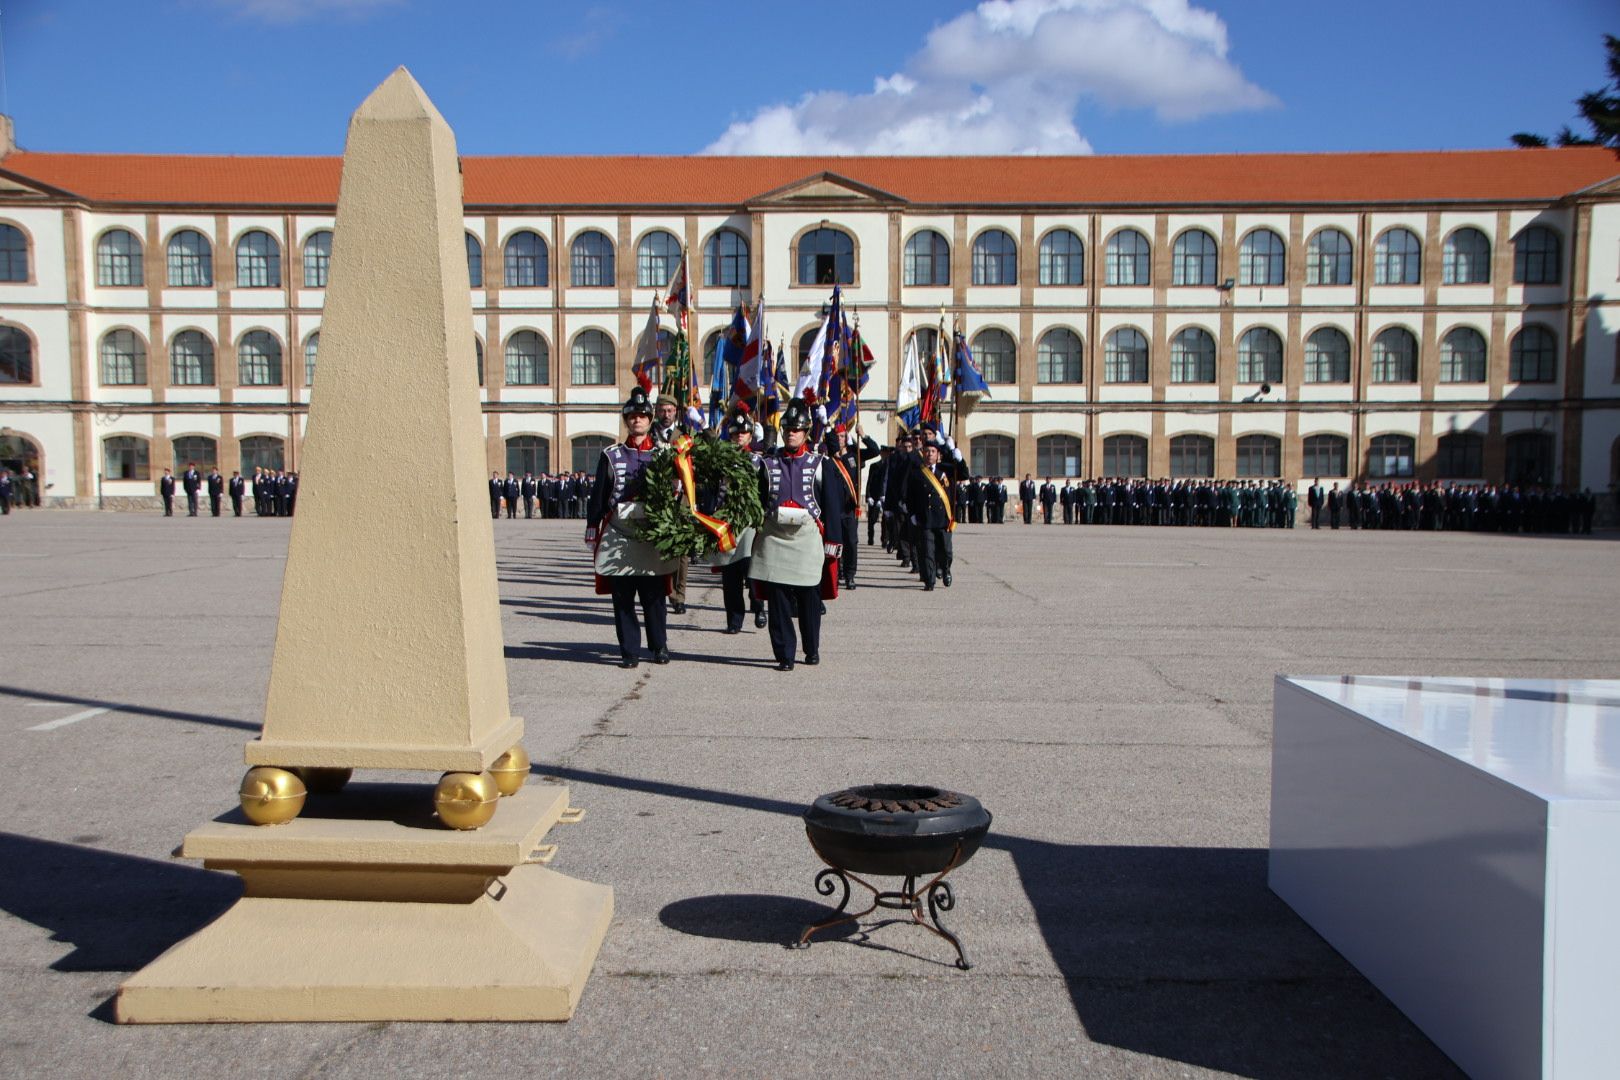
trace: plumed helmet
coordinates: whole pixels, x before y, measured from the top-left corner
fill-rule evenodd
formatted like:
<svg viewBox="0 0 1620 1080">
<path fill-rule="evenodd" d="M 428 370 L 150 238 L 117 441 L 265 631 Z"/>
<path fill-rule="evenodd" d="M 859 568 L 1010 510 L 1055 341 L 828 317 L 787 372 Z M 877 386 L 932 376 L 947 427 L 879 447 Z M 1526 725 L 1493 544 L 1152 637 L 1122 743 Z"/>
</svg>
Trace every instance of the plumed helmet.
<svg viewBox="0 0 1620 1080">
<path fill-rule="evenodd" d="M 625 419 L 638 415 L 653 416 L 653 409 L 646 392 L 640 385 L 632 388 L 629 397 L 624 404 L 621 411 L 622 415 Z"/>
<path fill-rule="evenodd" d="M 795 398 L 789 401 L 780 418 L 780 426 L 782 430 L 787 431 L 791 430 L 804 431 L 809 429 L 811 422 L 810 412 L 803 398 Z"/>
<path fill-rule="evenodd" d="M 722 427 L 722 433 L 725 438 L 732 438 L 743 433 L 747 433 L 752 437 L 755 426 L 751 417 L 745 412 L 737 412 L 726 419 Z"/>
</svg>

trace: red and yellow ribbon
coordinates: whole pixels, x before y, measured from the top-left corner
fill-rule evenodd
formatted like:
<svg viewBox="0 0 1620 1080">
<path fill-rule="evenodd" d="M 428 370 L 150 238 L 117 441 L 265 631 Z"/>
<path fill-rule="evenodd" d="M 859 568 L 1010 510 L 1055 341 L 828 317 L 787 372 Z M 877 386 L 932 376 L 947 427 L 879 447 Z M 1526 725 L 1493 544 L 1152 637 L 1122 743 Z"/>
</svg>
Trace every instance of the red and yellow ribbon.
<svg viewBox="0 0 1620 1080">
<path fill-rule="evenodd" d="M 947 530 L 953 532 L 956 526 L 952 501 L 941 483 L 931 470 L 925 466 L 923 470 L 923 474 L 940 498 L 943 504 L 948 521 Z"/>
<path fill-rule="evenodd" d="M 695 519 L 714 536 L 719 551 L 723 554 L 728 554 L 736 548 L 736 541 L 727 522 L 700 512 L 697 507 L 695 474 L 690 454 L 694 441 L 690 435 L 681 434 L 671 444 L 675 452 L 674 465 L 683 487 L 689 507 Z"/>
</svg>

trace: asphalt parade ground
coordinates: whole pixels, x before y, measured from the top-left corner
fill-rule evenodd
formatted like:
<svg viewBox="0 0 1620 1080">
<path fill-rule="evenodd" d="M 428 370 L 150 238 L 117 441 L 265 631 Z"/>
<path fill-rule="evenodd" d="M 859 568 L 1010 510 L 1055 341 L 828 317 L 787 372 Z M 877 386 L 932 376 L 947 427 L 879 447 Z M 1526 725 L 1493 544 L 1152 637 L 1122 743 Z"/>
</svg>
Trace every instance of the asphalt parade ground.
<svg viewBox="0 0 1620 1080">
<path fill-rule="evenodd" d="M 122 978 L 219 914 L 238 894 L 236 878 L 169 857 L 186 832 L 232 806 L 266 692 L 289 521 L 21 511 L 0 521 L 0 592 L 6 613 L 0 723 L 0 1077 L 700 1076 L 1435 1077 L 1456 1074 L 1435 1046 L 1266 888 L 1272 676 L 1278 672 L 1615 678 L 1620 652 L 1620 545 L 1615 538 L 1003 525 L 959 529 L 953 587 L 927 593 L 878 548 L 861 549 L 861 588 L 829 604 L 819 666 L 777 673 L 763 629 L 724 636 L 718 577 L 694 570 L 687 615 L 671 617 L 672 665 L 619 669 L 607 598 L 594 595 L 579 522 L 499 521 L 495 531 L 511 697 L 538 775 L 566 780 L 586 820 L 549 837 L 562 845 L 554 869 L 616 889 L 616 915 L 575 1019 L 566 1024 L 362 1024 L 117 1027 L 109 1000 Z M 935 784 L 977 795 L 996 816 L 985 849 L 953 875 L 958 906 L 946 916 L 977 966 L 960 972 L 946 943 L 905 922 L 834 933 L 801 952 L 783 946 L 826 910 L 799 815 L 818 793 L 879 780 Z"/>
</svg>

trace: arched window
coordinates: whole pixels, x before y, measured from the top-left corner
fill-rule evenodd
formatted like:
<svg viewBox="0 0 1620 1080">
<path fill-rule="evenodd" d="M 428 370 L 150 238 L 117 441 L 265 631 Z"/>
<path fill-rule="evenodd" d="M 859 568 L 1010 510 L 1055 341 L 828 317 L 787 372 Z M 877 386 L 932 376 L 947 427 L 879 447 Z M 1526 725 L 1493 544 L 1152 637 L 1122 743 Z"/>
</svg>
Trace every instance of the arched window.
<svg viewBox="0 0 1620 1080">
<path fill-rule="evenodd" d="M 1558 284 L 1561 280 L 1561 242 L 1558 234 L 1545 226 L 1530 226 L 1520 232 L 1514 239 L 1514 284 Z"/>
<path fill-rule="evenodd" d="M 642 237 L 637 248 L 637 287 L 665 288 L 673 278 L 680 261 L 682 249 L 680 242 L 672 233 L 664 230 L 654 230 Z"/>
<path fill-rule="evenodd" d="M 1252 434 L 1239 437 L 1236 442 L 1236 475 L 1240 478 L 1277 478 L 1281 476 L 1281 443 L 1279 437 L 1263 434 Z"/>
<path fill-rule="evenodd" d="M 1213 477 L 1214 441 L 1209 435 L 1187 434 L 1173 437 L 1170 441 L 1170 476 L 1176 478 Z"/>
<path fill-rule="evenodd" d="M 211 246 L 206 237 L 196 230 L 183 229 L 170 236 L 167 247 L 167 284 L 171 287 L 206 287 L 212 285 L 212 267 Z"/>
<path fill-rule="evenodd" d="M 1372 353 L 1371 381 L 1375 383 L 1412 383 L 1417 381 L 1417 343 L 1412 333 L 1402 327 L 1389 327 L 1379 333 L 1374 339 Z"/>
<path fill-rule="evenodd" d="M 575 338 L 572 348 L 572 382 L 576 385 L 612 385 L 615 380 L 615 351 L 613 342 L 606 333 L 596 329 L 587 329 Z"/>
<path fill-rule="evenodd" d="M 1348 439 L 1342 435 L 1318 434 L 1305 437 L 1303 444 L 1302 475 L 1313 477 L 1348 477 Z"/>
<path fill-rule="evenodd" d="M 1044 235 L 1039 243 L 1038 256 L 1039 268 L 1038 281 L 1040 285 L 1061 286 L 1079 286 L 1084 284 L 1084 244 L 1074 231 L 1064 228 L 1056 228 Z"/>
<path fill-rule="evenodd" d="M 470 284 L 471 288 L 483 288 L 483 275 L 482 248 L 480 241 L 470 232 L 465 234 L 465 242 Z"/>
<path fill-rule="evenodd" d="M 706 336 L 703 344 L 702 383 L 704 387 L 712 386 L 714 374 L 714 368 L 718 358 L 718 347 L 721 337 L 721 331 L 717 330 Z"/>
<path fill-rule="evenodd" d="M 1216 375 L 1216 349 L 1214 340 L 1206 330 L 1196 327 L 1189 327 L 1178 332 L 1172 341 L 1170 381 L 1174 383 L 1214 383 Z"/>
<path fill-rule="evenodd" d="M 1435 460 L 1437 477 L 1443 479 L 1470 479 L 1483 477 L 1483 438 L 1477 434 L 1466 432 L 1455 432 L 1440 436 L 1438 440 Z"/>
<path fill-rule="evenodd" d="M 172 339 L 170 349 L 171 368 L 170 383 L 176 386 L 215 386 L 215 355 L 212 341 L 200 331 L 188 330 L 179 333 Z"/>
<path fill-rule="evenodd" d="M 810 353 L 819 332 L 818 328 L 812 327 L 800 335 L 797 344 L 797 365 L 794 372 L 795 375 L 802 374 L 805 370 L 810 361 Z"/>
<path fill-rule="evenodd" d="M 1103 457 L 1102 476 L 1116 478 L 1140 478 L 1147 476 L 1147 457 L 1148 445 L 1146 437 L 1130 434 L 1120 434 L 1106 437 L 1103 441 Z"/>
<path fill-rule="evenodd" d="M 725 287 L 748 288 L 750 284 L 749 243 L 740 233 L 732 229 L 720 229 L 711 235 L 704 247 L 704 285 L 711 287 Z"/>
<path fill-rule="evenodd" d="M 1247 330 L 1239 340 L 1237 383 L 1281 383 L 1283 376 L 1282 343 L 1280 337 L 1270 328 L 1259 326 Z"/>
<path fill-rule="evenodd" d="M 1307 244 L 1306 285 L 1348 285 L 1353 283 L 1353 246 L 1347 234 L 1337 228 L 1324 228 L 1313 234 Z"/>
<path fill-rule="evenodd" d="M 320 230 L 313 233 L 306 239 L 303 250 L 303 287 L 314 289 L 327 287 L 328 281 L 333 234 L 332 230 Z"/>
<path fill-rule="evenodd" d="M 824 227 L 808 231 L 799 238 L 797 254 L 797 285 L 813 285 L 852 284 L 854 280 L 854 245 L 852 237 L 841 229 Z"/>
<path fill-rule="evenodd" d="M 906 241 L 903 258 L 903 284 L 907 286 L 941 286 L 950 284 L 950 256 L 949 245 L 944 236 L 935 230 L 923 229 L 915 233 Z"/>
<path fill-rule="evenodd" d="M 611 437 L 600 435 L 584 435 L 573 438 L 571 445 L 572 471 L 592 474 L 596 472 L 598 461 L 602 454 L 614 442 Z"/>
<path fill-rule="evenodd" d="M 534 330 L 519 330 L 507 339 L 505 354 L 505 383 L 512 386 L 540 386 L 549 384 L 549 354 L 546 341 Z"/>
<path fill-rule="evenodd" d="M 1078 438 L 1072 435 L 1060 434 L 1040 437 L 1036 445 L 1037 452 L 1036 473 L 1042 476 L 1067 477 L 1077 477 L 1081 475 L 1081 444 Z"/>
<path fill-rule="evenodd" d="M 241 386 L 279 386 L 283 384 L 282 353 L 280 342 L 269 332 L 262 330 L 253 330 L 244 335 L 238 345 L 239 381 Z"/>
<path fill-rule="evenodd" d="M 107 332 L 101 339 L 100 350 L 101 383 L 108 386 L 141 386 L 147 383 L 147 358 L 145 344 L 141 336 L 126 327 Z"/>
<path fill-rule="evenodd" d="M 1009 436 L 997 434 L 987 434 L 974 437 L 970 444 L 970 464 L 974 475 L 984 477 L 1009 476 L 1016 475 L 1016 466 L 1014 440 Z"/>
<path fill-rule="evenodd" d="M 1148 343 L 1146 337 L 1138 330 L 1132 327 L 1122 327 L 1111 332 L 1105 340 L 1105 363 L 1104 382 L 1109 383 L 1148 383 Z"/>
<path fill-rule="evenodd" d="M 530 435 L 512 436 L 506 440 L 506 467 L 508 472 L 518 475 L 529 473 L 538 474 L 550 472 L 550 456 L 549 441 L 542 436 Z"/>
<path fill-rule="evenodd" d="M 507 239 L 504 251 L 504 285 L 509 288 L 546 287 L 549 283 L 548 247 L 543 237 L 531 230 L 518 230 Z"/>
<path fill-rule="evenodd" d="M 1509 435 L 1505 441 L 1505 479 L 1507 483 L 1522 486 L 1552 484 L 1554 475 L 1554 441 L 1551 434 L 1537 431 L 1524 431 Z"/>
<path fill-rule="evenodd" d="M 1395 434 L 1384 434 L 1373 437 L 1370 441 L 1368 452 L 1367 475 L 1374 479 L 1387 479 L 1410 478 L 1415 474 L 1415 441 L 1411 436 Z"/>
<path fill-rule="evenodd" d="M 1307 339 L 1304 360 L 1304 383 L 1348 383 L 1350 379 L 1350 347 L 1348 339 L 1342 331 L 1332 327 L 1323 327 L 1313 332 Z"/>
<path fill-rule="evenodd" d="M 913 331 L 911 337 L 915 339 L 920 362 L 926 364 L 930 357 L 936 356 L 936 350 L 940 344 L 940 334 L 936 328 L 928 326 L 922 326 Z"/>
<path fill-rule="evenodd" d="M 1194 228 L 1182 232 L 1176 239 L 1173 246 L 1173 263 L 1172 284 L 1176 286 L 1212 286 L 1217 284 L 1217 243 L 1214 237 L 1205 230 Z"/>
<path fill-rule="evenodd" d="M 218 444 L 216 439 L 210 437 L 193 435 L 179 437 L 172 440 L 173 460 L 181 470 L 194 464 L 202 472 L 206 472 L 218 466 Z"/>
<path fill-rule="evenodd" d="M 972 250 L 972 285 L 1016 285 L 1018 280 L 1017 253 L 1016 243 L 1010 234 L 1003 230 L 992 228 L 980 233 L 974 240 Z"/>
<path fill-rule="evenodd" d="M 605 233 L 595 230 L 587 230 L 574 239 L 571 249 L 571 284 L 576 287 L 613 287 L 616 282 L 613 244 Z"/>
<path fill-rule="evenodd" d="M 1083 380 L 1081 339 L 1073 331 L 1063 327 L 1056 327 L 1043 334 L 1038 344 L 1037 383 L 1078 383 Z"/>
<path fill-rule="evenodd" d="M 246 437 L 240 440 L 240 470 L 244 476 L 251 476 L 254 470 L 260 468 L 272 471 L 279 471 L 285 469 L 284 440 L 274 436 L 259 435 Z"/>
<path fill-rule="evenodd" d="M 1485 338 L 1476 330 L 1468 327 L 1457 327 L 1448 332 L 1442 341 L 1440 353 L 1439 381 L 1443 383 L 1480 383 L 1486 381 L 1487 371 Z"/>
<path fill-rule="evenodd" d="M 484 347 L 481 340 L 475 336 L 475 353 L 476 369 L 478 385 L 483 388 L 486 384 Z"/>
<path fill-rule="evenodd" d="M 1557 339 L 1552 331 L 1540 324 L 1527 324 L 1511 339 L 1509 380 L 1516 382 L 1554 382 L 1557 375 Z"/>
<path fill-rule="evenodd" d="M 1490 282 L 1490 240 L 1479 230 L 1469 226 L 1455 230 L 1446 237 L 1443 247 L 1443 270 L 1442 283 L 1450 285 L 1481 284 Z"/>
<path fill-rule="evenodd" d="M 29 278 L 28 246 L 26 235 L 18 228 L 9 224 L 0 224 L 0 282 L 26 282 Z"/>
<path fill-rule="evenodd" d="M 129 286 L 140 286 L 144 284 L 141 243 L 130 231 L 123 229 L 111 229 L 101 235 L 97 243 L 97 285 L 110 287 Z"/>
<path fill-rule="evenodd" d="M 1108 239 L 1105 249 L 1105 281 L 1106 285 L 1131 286 L 1143 286 L 1151 283 L 1150 264 L 1151 246 L 1146 236 L 1136 229 L 1126 228 L 1116 232 Z"/>
<path fill-rule="evenodd" d="M 319 347 L 320 333 L 317 331 L 312 333 L 306 338 L 304 347 L 305 365 L 305 387 L 312 387 L 315 374 L 317 358 Z"/>
<path fill-rule="evenodd" d="M 104 480 L 137 480 L 144 481 L 150 479 L 149 459 L 150 455 L 150 445 L 147 439 L 133 436 L 112 436 L 103 440 L 104 462 Z"/>
<path fill-rule="evenodd" d="M 240 237 L 236 246 L 236 286 L 244 288 L 267 287 L 281 287 L 280 245 L 269 233 L 262 230 L 250 230 Z"/>
<path fill-rule="evenodd" d="M 33 384 L 35 370 L 32 341 L 26 333 L 17 327 L 0 325 L 0 384 Z"/>
<path fill-rule="evenodd" d="M 1010 334 L 998 328 L 990 328 L 982 331 L 973 338 L 971 348 L 974 360 L 987 383 L 1013 383 L 1017 381 L 1017 356 L 1016 345 Z"/>
<path fill-rule="evenodd" d="M 1286 276 L 1286 246 L 1281 236 L 1271 229 L 1258 228 L 1248 233 L 1240 243 L 1239 260 L 1239 284 L 1257 286 L 1275 286 L 1284 284 Z"/>
<path fill-rule="evenodd" d="M 1387 230 L 1379 235 L 1375 243 L 1375 268 L 1374 283 L 1378 285 L 1409 285 L 1421 283 L 1421 245 L 1417 236 L 1407 228 L 1395 227 Z"/>
</svg>

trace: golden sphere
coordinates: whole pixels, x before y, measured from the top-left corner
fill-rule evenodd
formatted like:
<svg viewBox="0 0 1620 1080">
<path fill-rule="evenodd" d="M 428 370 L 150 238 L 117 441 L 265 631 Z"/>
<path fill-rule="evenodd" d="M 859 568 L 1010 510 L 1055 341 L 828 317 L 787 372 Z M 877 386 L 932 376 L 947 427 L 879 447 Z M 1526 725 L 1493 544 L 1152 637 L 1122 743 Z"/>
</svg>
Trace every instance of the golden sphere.
<svg viewBox="0 0 1620 1080">
<path fill-rule="evenodd" d="M 515 794 L 521 789 L 529 773 L 531 762 L 525 750 L 520 746 L 514 746 L 502 755 L 492 764 L 490 771 L 493 775 L 501 796 L 509 796 Z"/>
<path fill-rule="evenodd" d="M 295 819 L 303 808 L 306 800 L 306 788 L 304 782 L 294 771 L 273 767 L 260 766 L 250 769 L 243 778 L 239 791 L 242 810 L 249 821 L 257 825 L 272 825 L 284 823 Z"/>
<path fill-rule="evenodd" d="M 488 823 L 494 815 L 500 794 L 496 778 L 490 773 L 453 772 L 444 774 L 439 782 L 434 795 L 435 807 L 442 822 L 449 827 L 460 830 L 476 829 Z"/>
<path fill-rule="evenodd" d="M 293 770 L 302 778 L 309 792 L 320 794 L 330 794 L 340 792 L 352 776 L 353 770 L 349 768 L 321 767 L 306 767 Z"/>
</svg>

